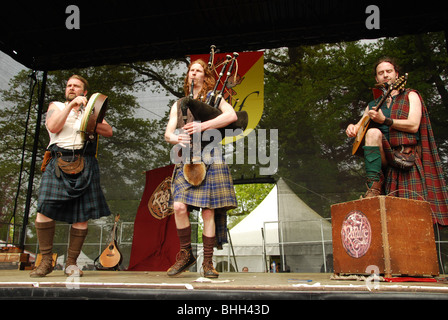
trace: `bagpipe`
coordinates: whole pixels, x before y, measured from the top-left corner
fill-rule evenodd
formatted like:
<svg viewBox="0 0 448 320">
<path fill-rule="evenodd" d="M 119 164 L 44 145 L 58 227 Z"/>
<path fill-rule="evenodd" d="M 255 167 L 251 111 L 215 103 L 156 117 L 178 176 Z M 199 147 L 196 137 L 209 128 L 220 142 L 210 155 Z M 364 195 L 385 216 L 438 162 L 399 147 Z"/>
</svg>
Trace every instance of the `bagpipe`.
<svg viewBox="0 0 448 320">
<path fill-rule="evenodd" d="M 193 93 L 194 83 L 192 80 L 190 94 L 188 97 L 182 98 L 179 105 L 182 111 L 182 117 L 185 124 L 187 121 L 187 110 L 189 110 L 196 121 L 204 122 L 215 118 L 222 114 L 222 111 L 218 108 L 224 96 L 224 92 L 227 86 L 228 81 L 232 74 L 235 63 L 239 54 L 234 51 L 233 56 L 227 55 L 220 72 L 218 78 L 212 91 L 208 95 L 205 102 L 193 98 Z M 200 156 L 195 154 L 193 145 L 202 143 L 200 141 L 192 141 L 190 144 L 190 159 L 188 163 L 184 163 L 183 170 L 185 179 L 193 186 L 199 186 L 205 178 L 206 172 L 206 167 Z M 216 129 L 221 133 L 221 137 L 239 135 L 247 128 L 248 122 L 248 115 L 246 111 L 236 111 L 237 120 L 222 128 Z M 216 47 L 212 44 L 208 64 L 208 68 L 213 69 L 217 69 L 214 65 L 214 56 Z M 222 85 L 221 90 L 217 90 L 225 73 L 227 68 L 226 77 Z M 227 69 L 228 64 L 229 68 Z"/>
<path fill-rule="evenodd" d="M 186 114 L 188 108 L 196 121 L 204 122 L 215 118 L 222 114 L 222 112 L 219 107 L 229 80 L 233 72 L 233 69 L 239 54 L 234 51 L 233 56 L 227 55 L 222 67 L 215 85 L 212 91 L 208 96 L 205 103 L 193 98 L 192 91 L 189 96 L 181 99 L 180 104 L 183 114 Z M 248 122 L 248 115 L 246 111 L 236 111 L 237 119 L 236 121 L 222 128 L 218 129 L 221 133 L 222 137 L 235 135 L 235 130 L 240 128 L 242 132 L 247 128 Z M 214 65 L 214 56 L 216 47 L 212 44 L 208 66 L 211 69 L 217 69 Z M 227 68 L 226 77 L 222 85 L 221 91 L 217 89 L 226 70 Z M 230 62 L 228 70 L 227 66 Z"/>
</svg>

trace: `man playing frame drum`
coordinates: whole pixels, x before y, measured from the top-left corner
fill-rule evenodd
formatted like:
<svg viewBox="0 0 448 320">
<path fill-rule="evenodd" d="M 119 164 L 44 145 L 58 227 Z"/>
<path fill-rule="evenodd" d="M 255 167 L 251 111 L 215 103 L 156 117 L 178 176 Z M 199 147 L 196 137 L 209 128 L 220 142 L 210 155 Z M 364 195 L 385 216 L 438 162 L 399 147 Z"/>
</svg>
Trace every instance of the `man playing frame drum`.
<svg viewBox="0 0 448 320">
<path fill-rule="evenodd" d="M 51 102 L 48 109 L 45 124 L 50 137 L 50 142 L 46 153 L 51 156 L 45 167 L 39 191 L 39 197 L 35 224 L 42 260 L 38 267 L 30 273 L 30 277 L 43 277 L 53 271 L 52 260 L 53 241 L 55 230 L 55 221 L 64 221 L 71 224 L 69 244 L 65 269 L 67 275 L 83 275 L 75 263 L 81 251 L 88 229 L 88 220 L 110 215 L 110 211 L 100 186 L 100 179 L 98 162 L 96 158 L 96 140 L 86 140 L 82 138 L 80 130 L 81 121 L 85 112 L 84 107 L 89 104 L 86 96 L 88 88 L 88 82 L 80 76 L 74 75 L 68 79 L 65 92 L 66 102 Z M 96 133 L 105 137 L 111 137 L 113 133 L 112 127 L 103 120 L 96 125 Z"/>
</svg>

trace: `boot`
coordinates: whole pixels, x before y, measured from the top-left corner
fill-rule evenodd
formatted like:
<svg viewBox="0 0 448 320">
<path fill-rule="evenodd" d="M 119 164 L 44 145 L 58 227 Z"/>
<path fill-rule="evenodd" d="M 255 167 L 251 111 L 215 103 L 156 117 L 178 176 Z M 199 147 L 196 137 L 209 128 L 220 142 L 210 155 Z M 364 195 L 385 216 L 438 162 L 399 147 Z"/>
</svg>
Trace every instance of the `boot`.
<svg viewBox="0 0 448 320">
<path fill-rule="evenodd" d="M 382 182 L 380 181 L 374 181 L 374 182 L 370 184 L 370 188 L 369 186 L 368 189 L 363 198 L 368 198 L 377 196 L 381 195 L 382 186 Z M 369 183 L 368 181 L 367 185 L 369 185 Z"/>
<path fill-rule="evenodd" d="M 213 265 L 213 252 L 215 244 L 215 237 L 208 237 L 204 235 L 203 236 L 203 240 L 204 260 L 202 266 L 204 274 L 204 277 L 209 278 L 216 278 L 220 275 L 219 274 L 215 269 Z"/>
<path fill-rule="evenodd" d="M 384 180 L 381 168 L 381 157 L 380 148 L 376 146 L 364 146 L 363 148 L 364 150 L 365 166 L 367 181 L 367 191 L 363 198 L 367 198 L 381 195 L 383 180 Z"/>
<path fill-rule="evenodd" d="M 69 247 L 67 252 L 67 256 L 66 267 L 64 273 L 68 276 L 72 275 L 77 276 L 82 276 L 83 273 L 76 264 L 77 259 L 81 251 L 83 244 L 88 232 L 88 229 L 77 229 L 72 226 L 70 230 L 70 238 Z"/>
<path fill-rule="evenodd" d="M 176 261 L 174 265 L 168 269 L 167 274 L 169 276 L 175 276 L 185 271 L 197 262 L 193 255 L 191 247 L 188 249 L 181 249 L 179 253 L 177 254 Z"/>
<path fill-rule="evenodd" d="M 55 221 L 48 222 L 35 222 L 35 226 L 39 245 L 40 252 L 42 256 L 41 262 L 37 268 L 30 273 L 30 277 L 44 277 L 53 271 L 53 255 L 52 251 L 53 247 L 53 242 L 55 230 Z"/>
<path fill-rule="evenodd" d="M 216 270 L 213 265 L 213 261 L 211 260 L 206 260 L 208 261 L 203 260 L 205 261 L 202 264 L 203 272 L 204 272 L 203 276 L 206 278 L 217 278 L 219 277 L 219 273 Z"/>
</svg>

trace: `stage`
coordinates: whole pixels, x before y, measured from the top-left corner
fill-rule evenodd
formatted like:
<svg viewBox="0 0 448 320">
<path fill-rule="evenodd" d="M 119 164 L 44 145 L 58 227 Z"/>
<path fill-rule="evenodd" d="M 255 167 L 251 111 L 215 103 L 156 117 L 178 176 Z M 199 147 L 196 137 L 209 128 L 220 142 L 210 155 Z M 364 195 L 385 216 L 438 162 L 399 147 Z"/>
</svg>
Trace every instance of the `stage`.
<svg viewBox="0 0 448 320">
<path fill-rule="evenodd" d="M 66 277 L 61 270 L 54 271 L 45 278 L 29 278 L 29 271 L 11 270 L 0 270 L 0 299 L 29 300 L 39 299 L 64 300 L 99 300 L 103 299 L 138 300 L 180 300 L 187 301 L 200 300 L 239 301 L 300 300 L 336 300 L 345 299 L 368 300 L 448 300 L 448 283 L 445 276 L 438 277 L 439 282 L 394 282 L 374 281 L 371 277 L 366 280 L 333 280 L 331 274 L 309 273 L 221 273 L 219 278 L 211 280 L 203 278 L 197 273 L 186 272 L 175 278 L 170 278 L 163 272 L 95 271 L 84 271 L 84 277 Z"/>
</svg>

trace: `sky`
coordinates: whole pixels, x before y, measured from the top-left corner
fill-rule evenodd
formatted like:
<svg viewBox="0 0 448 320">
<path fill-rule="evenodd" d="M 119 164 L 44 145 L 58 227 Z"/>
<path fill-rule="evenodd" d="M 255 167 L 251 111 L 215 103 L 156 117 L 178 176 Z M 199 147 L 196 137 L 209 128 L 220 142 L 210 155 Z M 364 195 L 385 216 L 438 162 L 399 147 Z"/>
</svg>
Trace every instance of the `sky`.
<svg viewBox="0 0 448 320">
<path fill-rule="evenodd" d="M 146 90 L 146 92 L 137 92 L 136 96 L 141 108 L 137 113 L 136 116 L 146 119 L 155 120 L 161 119 L 170 108 L 169 101 L 175 98 L 169 96 L 167 97 L 163 94 L 155 94 L 150 92 L 150 90 Z M 16 61 L 6 54 L 0 51 L 0 90 L 9 89 L 9 81 L 22 70 L 29 70 L 29 69 Z M 0 101 L 0 107 L 4 107 L 6 102 Z"/>
<path fill-rule="evenodd" d="M 14 60 L 11 57 L 0 51 L 0 89 L 7 89 L 9 80 L 19 72 L 24 69 L 28 69 L 27 68 Z"/>
</svg>

